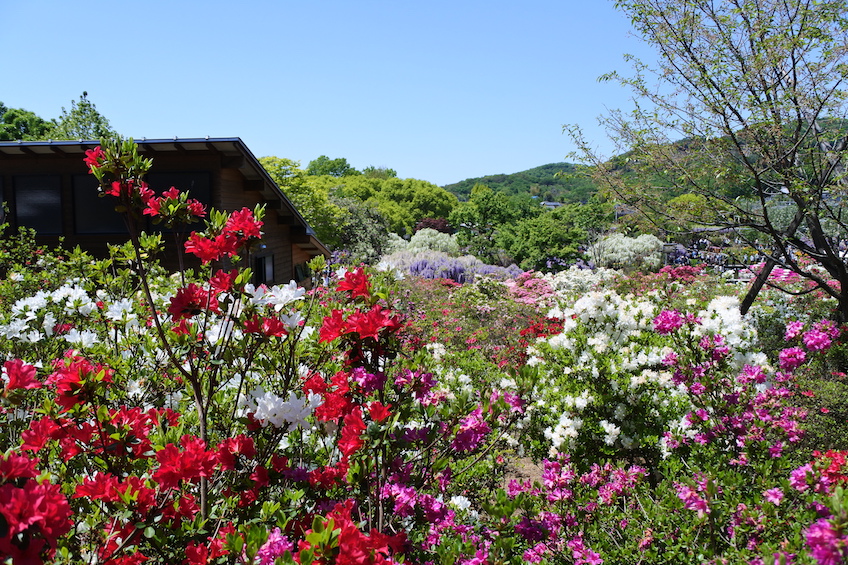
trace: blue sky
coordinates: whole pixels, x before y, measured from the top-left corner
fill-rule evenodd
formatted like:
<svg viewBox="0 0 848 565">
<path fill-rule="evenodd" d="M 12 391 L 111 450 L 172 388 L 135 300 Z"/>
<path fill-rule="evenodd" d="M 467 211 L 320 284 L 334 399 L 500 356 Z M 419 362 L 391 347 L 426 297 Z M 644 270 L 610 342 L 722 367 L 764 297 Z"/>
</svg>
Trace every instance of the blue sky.
<svg viewBox="0 0 848 565">
<path fill-rule="evenodd" d="M 419 178 L 441 185 L 488 174 L 511 173 L 565 159 L 574 146 L 562 131 L 563 123 L 580 123 L 592 143 L 608 156 L 613 147 L 597 124 L 597 117 L 612 108 L 629 109 L 629 92 L 614 84 L 596 82 L 601 73 L 629 69 L 621 55 L 632 52 L 648 59 L 650 52 L 631 34 L 628 20 L 614 9 L 612 0 L 512 1 L 264 1 L 125 1 L 0 0 L 0 48 L 4 54 L 0 100 L 8 106 L 28 109 L 45 118 L 58 117 L 84 91 L 120 134 L 137 138 L 240 136 L 257 156 L 273 155 L 299 160 L 303 166 L 320 155 L 346 158 L 354 167 L 383 166 L 395 169 L 401 177 Z"/>
</svg>

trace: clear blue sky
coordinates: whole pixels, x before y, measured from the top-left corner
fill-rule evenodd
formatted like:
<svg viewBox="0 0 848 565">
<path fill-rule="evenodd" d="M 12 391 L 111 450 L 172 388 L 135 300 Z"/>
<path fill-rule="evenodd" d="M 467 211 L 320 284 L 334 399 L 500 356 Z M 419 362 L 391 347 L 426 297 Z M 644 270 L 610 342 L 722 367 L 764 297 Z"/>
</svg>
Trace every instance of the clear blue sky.
<svg viewBox="0 0 848 565">
<path fill-rule="evenodd" d="M 613 70 L 627 71 L 623 53 L 650 53 L 630 32 L 628 19 L 613 9 L 613 0 L 513 1 L 430 0 L 426 2 L 349 0 L 204 2 L 173 0 L 69 2 L 65 0 L 0 0 L 2 76 L 0 99 L 6 106 L 26 108 L 44 118 L 57 118 L 84 91 L 120 134 L 137 138 L 240 136 L 257 156 L 273 155 L 299 160 L 303 166 L 320 155 L 346 158 L 354 167 L 383 166 L 395 169 L 401 177 L 419 178 L 441 185 L 488 174 L 511 173 L 564 159 L 573 148 L 561 125 L 578 122 L 594 144 L 609 156 L 612 146 L 596 121 L 609 108 L 629 109 L 629 93 L 613 83 L 597 83 L 597 76 Z"/>
</svg>

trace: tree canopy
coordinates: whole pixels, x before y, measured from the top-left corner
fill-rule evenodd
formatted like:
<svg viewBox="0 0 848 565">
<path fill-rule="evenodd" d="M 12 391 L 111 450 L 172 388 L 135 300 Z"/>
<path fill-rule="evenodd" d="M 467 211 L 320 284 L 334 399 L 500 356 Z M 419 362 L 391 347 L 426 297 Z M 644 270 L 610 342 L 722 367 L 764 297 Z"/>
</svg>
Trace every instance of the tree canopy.
<svg viewBox="0 0 848 565">
<path fill-rule="evenodd" d="M 70 111 L 62 107 L 62 114 L 58 119 L 46 120 L 27 110 L 19 108 L 8 108 L 0 101 L 0 140 L 40 141 L 49 139 L 64 140 L 71 139 L 96 140 L 114 135 L 115 131 L 104 116 L 97 111 L 95 106 L 87 97 L 87 92 L 83 92 L 78 101 L 72 101 Z"/>
<path fill-rule="evenodd" d="M 62 109 L 62 113 L 51 133 L 53 139 L 98 140 L 105 137 L 113 136 L 115 132 L 106 118 L 98 112 L 95 106 L 87 97 L 87 92 L 83 92 L 78 101 L 72 101 L 70 110 Z"/>
<path fill-rule="evenodd" d="M 657 217 L 681 214 L 680 220 L 727 229 L 768 255 L 768 264 L 789 268 L 839 300 L 842 317 L 848 320 L 848 270 L 839 249 L 848 236 L 842 209 L 846 148 L 846 79 L 848 75 L 848 11 L 844 0 L 619 0 L 615 5 L 631 18 L 637 32 L 660 55 L 655 65 L 630 57 L 634 73 L 629 76 L 613 73 L 602 78 L 617 81 L 635 92 L 637 105 L 633 113 L 613 112 L 603 120 L 627 157 L 627 167 L 633 174 L 621 174 L 623 168 L 595 156 L 584 142 L 584 156 L 597 165 L 598 179 L 625 201 Z M 691 194 L 699 198 L 668 209 L 664 204 L 669 195 Z M 784 208 L 785 201 L 792 211 L 789 223 L 778 222 L 775 210 Z M 569 128 L 579 141 L 579 129 Z M 812 266 L 805 263 L 803 257 L 813 258 Z"/>
</svg>

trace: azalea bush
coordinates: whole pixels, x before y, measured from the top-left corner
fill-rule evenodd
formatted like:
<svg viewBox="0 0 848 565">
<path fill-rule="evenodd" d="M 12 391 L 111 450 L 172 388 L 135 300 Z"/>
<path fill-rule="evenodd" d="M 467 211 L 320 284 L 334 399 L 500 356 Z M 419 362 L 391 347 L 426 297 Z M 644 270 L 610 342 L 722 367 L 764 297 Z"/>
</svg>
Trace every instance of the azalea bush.
<svg viewBox="0 0 848 565">
<path fill-rule="evenodd" d="M 836 435 L 803 435 L 813 417 L 844 414 L 837 391 L 814 390 L 808 383 L 829 374 L 839 383 L 844 330 L 825 318 L 801 317 L 799 310 L 781 310 L 779 316 L 741 316 L 731 288 L 688 266 L 637 276 L 577 270 L 550 276 L 515 272 L 506 282 L 476 273 L 475 282 L 421 278 L 389 268 L 348 265 L 332 271 L 320 257 L 309 268 L 320 275 L 310 291 L 293 284 L 253 286 L 246 258 L 262 236 L 264 210 L 209 211 L 177 187 L 156 195 L 143 180 L 152 163 L 139 157 L 132 141 L 106 140 L 84 158 L 101 189 L 128 221 L 130 242 L 112 248 L 108 259 L 94 260 L 82 253 L 41 251 L 25 238 L 7 248 L 10 267 L 0 285 L 0 365 L 0 555 L 6 563 L 350 564 L 691 563 L 839 563 L 846 558 L 845 452 Z M 196 258 L 201 268 L 167 274 L 156 262 L 163 237 L 139 229 L 147 218 L 177 233 L 181 251 Z M 764 319 L 783 322 L 778 340 L 764 350 L 760 333 Z"/>
<path fill-rule="evenodd" d="M 128 268 L 119 273 L 107 270 L 16 301 L 4 315 L 1 340 L 10 355 L 3 365 L 2 411 L 9 423 L 0 434 L 5 454 L 0 461 L 0 552 L 18 562 L 118 563 L 297 562 L 389 563 L 424 551 L 430 523 L 420 511 L 424 502 L 444 509 L 444 496 L 493 448 L 497 429 L 508 428 L 524 404 L 516 392 L 503 393 L 492 387 L 448 391 L 428 369 L 428 351 L 402 356 L 401 317 L 384 301 L 388 293 L 376 285 L 388 275 L 371 275 L 359 267 L 308 293 L 294 285 L 253 287 L 249 269 L 217 269 L 224 259 L 233 266 L 262 234 L 262 211 L 245 209 L 227 214 L 205 209 L 175 189 L 156 196 L 142 180 L 151 163 L 139 158 L 132 143 L 117 140 L 87 153 L 86 159 L 103 192 L 127 218 L 132 241 Z M 136 230 L 144 214 L 164 221 L 163 215 L 206 217 L 206 229 L 189 234 L 183 248 L 204 264 L 197 276 L 160 277 L 148 259 L 159 239 Z"/>
</svg>

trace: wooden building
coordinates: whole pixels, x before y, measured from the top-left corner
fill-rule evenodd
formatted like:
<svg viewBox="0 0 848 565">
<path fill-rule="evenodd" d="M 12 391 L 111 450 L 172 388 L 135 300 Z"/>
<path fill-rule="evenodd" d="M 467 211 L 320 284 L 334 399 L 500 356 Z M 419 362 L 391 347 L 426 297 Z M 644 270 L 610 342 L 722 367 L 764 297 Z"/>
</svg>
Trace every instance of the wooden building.
<svg viewBox="0 0 848 565">
<path fill-rule="evenodd" d="M 327 248 L 316 238 L 314 232 L 240 138 L 218 138 L 190 139 L 175 138 L 170 140 L 136 140 L 140 154 L 153 160 L 153 165 L 145 180 L 157 194 L 173 186 L 211 207 L 229 211 L 264 203 L 266 211 L 263 240 L 251 252 L 250 262 L 255 274 L 255 283 L 282 283 L 303 280 L 305 262 L 318 255 L 329 255 Z M 96 257 L 105 257 L 108 243 L 122 243 L 128 239 L 127 230 L 111 199 L 98 197 L 97 180 L 88 172 L 83 160 L 85 151 L 98 145 L 97 141 L 0 141 L 0 198 L 8 207 L 7 221 L 13 228 L 24 226 L 36 229 L 39 243 L 55 246 L 63 236 L 63 245 L 70 248 L 78 245 Z M 162 261 L 166 267 L 175 268 L 177 264 L 176 245 L 171 234 L 164 234 L 166 243 Z M 203 230 L 203 224 L 198 222 L 187 229 Z"/>
</svg>

